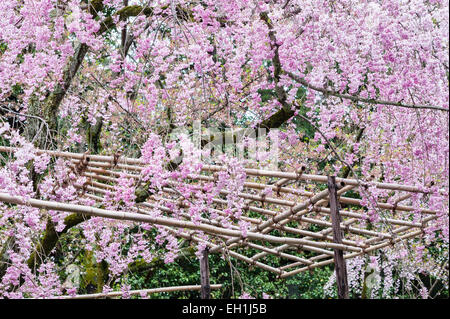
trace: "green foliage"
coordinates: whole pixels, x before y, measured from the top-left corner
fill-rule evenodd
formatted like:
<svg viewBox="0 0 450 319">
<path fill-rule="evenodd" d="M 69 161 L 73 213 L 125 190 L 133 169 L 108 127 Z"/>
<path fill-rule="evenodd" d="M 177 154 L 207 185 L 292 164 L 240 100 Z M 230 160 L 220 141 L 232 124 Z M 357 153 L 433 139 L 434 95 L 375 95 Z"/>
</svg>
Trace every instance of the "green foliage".
<svg viewBox="0 0 450 319">
<path fill-rule="evenodd" d="M 0 41 L 0 53 L 3 53 L 7 50 L 8 46 L 5 42 Z"/>
<path fill-rule="evenodd" d="M 323 288 L 328 281 L 333 272 L 333 267 L 325 267 L 323 268 L 317 268 L 310 272 L 306 271 L 296 275 L 286 280 L 286 285 L 288 288 L 288 298 L 314 299 L 321 299 L 325 298 Z"/>
<path fill-rule="evenodd" d="M 276 97 L 276 95 L 275 90 L 271 89 L 260 89 L 259 88 L 258 93 L 260 96 L 262 102 L 264 103 Z"/>
</svg>

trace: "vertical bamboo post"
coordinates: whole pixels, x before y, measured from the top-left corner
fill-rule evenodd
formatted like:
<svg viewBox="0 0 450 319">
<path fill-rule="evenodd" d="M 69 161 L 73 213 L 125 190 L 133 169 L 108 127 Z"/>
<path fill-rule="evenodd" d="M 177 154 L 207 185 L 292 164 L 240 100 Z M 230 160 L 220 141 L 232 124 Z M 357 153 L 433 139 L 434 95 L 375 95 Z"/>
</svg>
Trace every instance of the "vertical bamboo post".
<svg viewBox="0 0 450 319">
<path fill-rule="evenodd" d="M 340 226 L 341 218 L 339 212 L 339 204 L 337 196 L 337 188 L 335 178 L 335 176 L 328 176 L 328 181 L 329 199 L 331 215 L 333 234 L 333 241 L 336 243 L 342 243 L 342 239 L 343 235 Z M 334 259 L 335 263 L 336 279 L 339 299 L 349 299 L 349 292 L 347 276 L 346 264 L 343 255 L 343 251 L 339 249 L 334 249 Z"/>
<path fill-rule="evenodd" d="M 200 259 L 200 268 L 201 290 L 201 298 L 204 299 L 210 299 L 210 291 L 211 291 L 209 275 L 209 265 L 208 256 L 209 248 L 205 248 Z"/>
</svg>

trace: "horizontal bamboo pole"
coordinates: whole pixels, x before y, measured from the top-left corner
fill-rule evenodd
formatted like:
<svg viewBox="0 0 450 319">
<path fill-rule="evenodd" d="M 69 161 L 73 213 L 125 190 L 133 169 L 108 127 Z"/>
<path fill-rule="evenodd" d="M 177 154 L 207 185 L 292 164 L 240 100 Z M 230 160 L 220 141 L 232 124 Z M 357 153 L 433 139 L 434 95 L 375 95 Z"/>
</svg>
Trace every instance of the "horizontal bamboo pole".
<svg viewBox="0 0 450 319">
<path fill-rule="evenodd" d="M 57 157 L 61 157 L 69 159 L 75 159 L 79 160 L 87 157 L 89 161 L 93 161 L 106 162 L 115 163 L 113 162 L 128 164 L 140 165 L 144 164 L 140 159 L 130 158 L 118 156 L 116 161 L 114 156 L 93 155 L 89 154 L 77 153 L 57 151 L 43 150 L 37 150 L 37 154 L 42 154 L 46 153 L 50 156 Z M 0 146 L 0 152 L 10 152 L 20 149 L 16 147 L 12 147 Z"/>
<path fill-rule="evenodd" d="M 387 237 L 388 235 L 381 233 L 350 226 L 346 226 L 342 223 L 341 222 L 341 227 L 342 229 L 356 234 L 372 236 L 385 236 Z M 322 220 L 307 217 L 303 216 L 299 216 L 297 220 L 307 222 L 311 224 L 316 224 L 321 226 L 330 227 L 331 227 L 333 223 Z"/>
<path fill-rule="evenodd" d="M 127 293 L 130 295 L 152 294 L 159 293 L 169 292 L 188 291 L 197 291 L 201 290 L 201 285 L 188 285 L 184 286 L 177 286 L 156 288 L 148 289 L 132 290 Z M 60 296 L 54 298 L 61 299 L 94 299 L 110 297 L 118 297 L 123 295 L 123 292 L 119 291 L 113 291 L 115 292 L 101 293 L 89 294 L 70 296 Z M 220 284 L 210 284 L 211 289 L 219 289 L 223 286 Z"/>
<path fill-rule="evenodd" d="M 139 159 L 122 157 L 95 155 L 89 155 L 75 153 L 43 150 L 37 150 L 38 154 L 46 153 L 53 156 L 77 159 L 79 160 L 85 157 L 92 161 L 115 163 L 132 164 L 136 165 L 135 169 L 138 170 L 137 165 L 144 165 L 143 161 Z M 308 174 L 300 174 L 293 172 L 286 172 L 245 168 L 246 175 L 284 178 L 294 180 L 307 180 L 325 183 L 327 182 L 327 176 Z M 398 190 L 410 192 L 426 193 L 428 192 L 422 190 L 420 187 L 404 185 L 393 183 L 371 182 L 370 183 L 354 179 L 344 178 L 336 178 L 336 183 L 345 183 L 346 185 L 363 186 L 368 186 L 372 185 L 379 189 Z M 227 169 L 222 166 L 212 165 L 202 165 L 202 171 L 219 171 Z M 11 152 L 19 148 L 0 146 L 0 151 L 7 152 Z M 446 194 L 445 190 L 441 189 L 438 193 Z"/>
<path fill-rule="evenodd" d="M 38 208 L 77 213 L 88 215 L 128 221 L 143 222 L 154 224 L 199 230 L 209 233 L 218 234 L 241 239 L 247 238 L 250 240 L 258 240 L 281 244 L 288 243 L 299 245 L 309 245 L 321 248 L 334 248 L 346 251 L 363 251 L 360 249 L 346 245 L 333 243 L 328 243 L 309 241 L 296 238 L 284 237 L 279 237 L 268 235 L 264 235 L 249 231 L 244 237 L 242 232 L 234 230 L 202 224 L 202 223 L 197 224 L 192 222 L 178 220 L 173 218 L 155 217 L 121 211 L 113 211 L 87 206 L 55 202 L 33 199 L 28 199 L 18 196 L 14 196 L 4 193 L 0 193 L 0 201 L 21 205 L 28 205 Z"/>
<path fill-rule="evenodd" d="M 332 236 L 328 236 L 327 234 L 322 234 L 318 232 L 314 232 L 292 227 L 274 225 L 273 228 L 294 234 L 300 235 L 302 236 L 306 236 L 310 237 L 307 239 L 310 239 L 314 238 L 323 240 L 328 241 L 333 241 L 333 240 Z M 362 243 L 358 243 L 354 240 L 342 239 L 343 244 L 351 245 L 356 247 L 360 247 L 364 248 L 364 244 Z"/>
<path fill-rule="evenodd" d="M 426 214 L 436 214 L 436 212 L 432 210 L 428 209 L 424 209 L 416 208 L 409 206 L 401 205 L 397 205 L 395 206 L 392 204 L 377 202 L 377 207 L 383 209 L 391 210 L 402 211 L 408 212 L 417 210 L 421 213 Z M 357 199 L 345 197 L 341 197 L 339 200 L 341 203 L 348 204 L 358 205 L 359 206 L 363 206 L 360 199 Z"/>
<path fill-rule="evenodd" d="M 357 253 L 352 253 L 344 255 L 344 258 L 347 259 L 353 258 L 357 256 L 377 250 L 385 247 L 402 240 L 407 239 L 418 236 L 418 235 L 422 234 L 422 230 L 418 230 L 413 232 L 403 235 L 394 239 L 375 246 L 370 247 L 363 252 Z M 308 266 L 288 272 L 286 272 L 280 275 L 281 278 L 285 278 L 311 269 L 327 265 L 334 263 L 334 259 L 330 259 L 325 261 L 316 263 L 312 265 Z"/>
<path fill-rule="evenodd" d="M 273 184 L 268 184 L 252 182 L 244 182 L 244 187 L 262 190 L 266 189 L 270 189 L 278 193 L 289 193 L 294 195 L 306 197 L 310 197 L 315 196 L 313 192 L 306 191 L 293 188 L 280 186 L 278 188 L 277 183 Z M 190 174 L 187 178 L 193 179 L 197 179 L 199 180 L 212 182 L 215 181 L 215 177 L 197 174 Z"/>
<path fill-rule="evenodd" d="M 139 180 L 140 176 L 141 175 L 131 174 L 129 172 L 121 171 L 114 171 L 101 168 L 99 168 L 88 166 L 86 169 L 87 172 L 91 172 L 95 173 L 100 176 L 107 177 L 114 176 L 119 177 L 122 175 L 128 178 Z"/>
<path fill-rule="evenodd" d="M 264 251 L 270 254 L 288 259 L 303 263 L 304 264 L 312 264 L 312 262 L 307 259 L 300 257 L 288 254 L 263 246 L 252 243 L 245 243 L 246 246 L 260 250 Z M 255 259 L 251 258 L 251 259 L 255 261 Z"/>
<path fill-rule="evenodd" d="M 265 170 L 251 169 L 245 169 L 246 175 L 259 176 L 273 177 L 284 178 L 294 180 L 314 181 L 323 183 L 327 183 L 327 176 L 320 175 L 306 174 L 299 174 L 292 172 L 285 172 Z M 369 182 L 359 181 L 355 179 L 343 178 L 336 177 L 336 183 L 344 183 L 345 185 L 362 186 L 370 186 L 372 185 L 379 189 L 398 190 L 421 193 L 427 193 L 418 187 L 391 183 L 373 182 Z M 205 165 L 201 168 L 206 171 L 217 171 L 224 170 L 224 168 L 219 166 L 209 165 Z M 438 191 L 443 194 L 447 191 L 443 190 Z"/>
<path fill-rule="evenodd" d="M 269 203 L 279 205 L 290 207 L 294 206 L 295 202 L 291 201 L 283 200 L 276 198 L 268 197 L 264 197 L 256 195 L 253 195 L 245 193 L 239 192 L 237 195 L 242 198 L 251 200 L 252 201 L 257 201 L 265 203 Z M 220 194 L 226 195 L 230 194 L 230 192 L 223 189 L 219 190 Z M 174 185 L 174 183 L 172 182 L 168 182 L 169 185 Z"/>
<path fill-rule="evenodd" d="M 422 227 L 421 223 L 416 223 L 399 219 L 385 218 L 383 218 L 383 220 L 393 225 L 407 226 L 416 227 Z M 362 220 L 366 220 L 368 218 L 362 214 L 353 212 L 352 211 L 340 210 L 340 215 L 344 216 L 357 218 Z M 319 211 L 324 214 L 328 216 L 330 214 L 330 210 L 329 208 L 319 207 L 321 208 L 316 208 L 316 211 Z"/>
<path fill-rule="evenodd" d="M 330 256 L 334 257 L 334 252 L 327 252 L 326 254 L 322 254 L 311 257 L 309 260 L 314 261 L 329 257 Z M 280 267 L 281 270 L 285 270 L 285 269 L 301 265 L 302 264 L 296 262 L 291 264 L 283 266 Z M 351 224 L 356 222 L 358 220 L 354 219 L 350 219 L 343 222 L 345 226 L 351 225 Z M 332 232 L 332 227 L 319 231 L 320 234 L 328 234 Z M 292 246 L 288 245 L 282 245 L 277 247 L 280 249 L 285 249 L 292 248 Z M 305 237 L 305 239 L 310 239 L 307 237 Z"/>
<path fill-rule="evenodd" d="M 123 169 L 129 171 L 142 171 L 144 167 L 135 165 L 131 165 L 122 163 L 119 163 L 115 164 L 111 162 L 106 162 L 88 161 L 88 166 L 97 168 L 101 168 L 105 169 L 106 168 Z M 75 163 L 73 164 L 78 164 L 80 161 L 75 160 L 71 162 Z"/>
</svg>

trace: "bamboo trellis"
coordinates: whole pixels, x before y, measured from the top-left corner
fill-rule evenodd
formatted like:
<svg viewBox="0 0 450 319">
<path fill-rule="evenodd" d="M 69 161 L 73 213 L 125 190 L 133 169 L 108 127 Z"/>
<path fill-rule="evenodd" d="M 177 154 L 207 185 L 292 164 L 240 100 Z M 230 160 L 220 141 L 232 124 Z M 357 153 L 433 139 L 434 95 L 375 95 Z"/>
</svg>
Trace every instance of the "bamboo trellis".
<svg viewBox="0 0 450 319">
<path fill-rule="evenodd" d="M 0 201 L 46 209 L 159 225 L 179 238 L 185 238 L 191 242 L 205 244 L 211 253 L 221 253 L 276 274 L 282 278 L 334 263 L 333 249 L 343 250 L 345 259 L 353 258 L 422 235 L 426 227 L 438 216 L 437 212 L 424 207 L 414 207 L 410 198 L 415 193 L 427 194 L 427 188 L 413 186 L 345 178 L 335 178 L 339 189 L 337 193 L 342 220 L 339 224 L 344 236 L 339 243 L 333 241 L 327 184 L 327 176 L 307 174 L 305 166 L 296 172 L 286 172 L 245 168 L 246 178 L 243 190 L 236 195 L 246 203 L 241 217 L 226 227 L 206 214 L 199 220 L 193 221 L 188 213 L 183 212 L 174 217 L 171 207 L 176 206 L 182 210 L 188 208 L 197 198 L 186 199 L 177 192 L 170 180 L 157 193 L 151 194 L 143 203 L 137 203 L 127 211 L 115 211 L 75 204 L 23 198 L 0 192 Z M 101 203 L 106 195 L 113 190 L 120 176 L 125 176 L 139 183 L 144 164 L 140 159 L 115 156 L 92 155 L 64 152 L 39 150 L 38 153 L 46 153 L 53 157 L 68 160 L 76 174 L 87 179 L 83 185 L 74 184 L 82 196 Z M 385 194 L 377 199 L 374 207 L 382 217 L 379 223 L 369 223 L 362 195 L 370 187 L 375 187 Z M 215 165 L 203 165 L 201 173 L 188 175 L 185 182 L 199 186 L 216 180 L 216 173 L 227 168 Z M 224 217 L 227 203 L 225 197 L 230 191 L 223 188 L 208 209 Z M 245 236 L 238 225 L 239 219 L 247 222 L 251 225 Z M 270 256 L 280 259 L 279 267 L 271 266 Z M 0 147 L 1 152 L 15 152 L 13 147 Z M 155 217 L 150 213 L 155 209 L 161 210 L 161 217 Z M 264 190 L 271 190 L 273 195 L 265 196 Z M 210 235 L 206 241 L 202 234 Z"/>
</svg>

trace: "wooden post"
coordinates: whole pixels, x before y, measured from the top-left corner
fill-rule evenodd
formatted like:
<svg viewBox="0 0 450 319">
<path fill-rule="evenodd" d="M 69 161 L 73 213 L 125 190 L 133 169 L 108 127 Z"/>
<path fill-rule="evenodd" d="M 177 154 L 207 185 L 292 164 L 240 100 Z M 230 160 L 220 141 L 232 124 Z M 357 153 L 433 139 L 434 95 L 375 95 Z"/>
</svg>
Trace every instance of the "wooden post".
<svg viewBox="0 0 450 319">
<path fill-rule="evenodd" d="M 201 290 L 201 298 L 204 299 L 210 299 L 210 291 L 211 291 L 209 275 L 209 268 L 208 255 L 209 249 L 207 246 L 203 252 L 201 257 L 200 260 L 200 268 Z"/>
<path fill-rule="evenodd" d="M 339 204 L 337 196 L 337 188 L 335 178 L 334 176 L 328 176 L 328 181 L 329 199 L 331 215 L 332 226 L 333 232 L 333 239 L 335 243 L 342 243 L 342 239 L 343 235 L 340 226 L 341 218 L 339 212 Z M 343 251 L 339 249 L 334 249 L 334 259 L 335 263 L 336 279 L 339 299 L 349 299 L 349 292 L 347 276 L 346 264 L 343 255 Z"/>
</svg>

